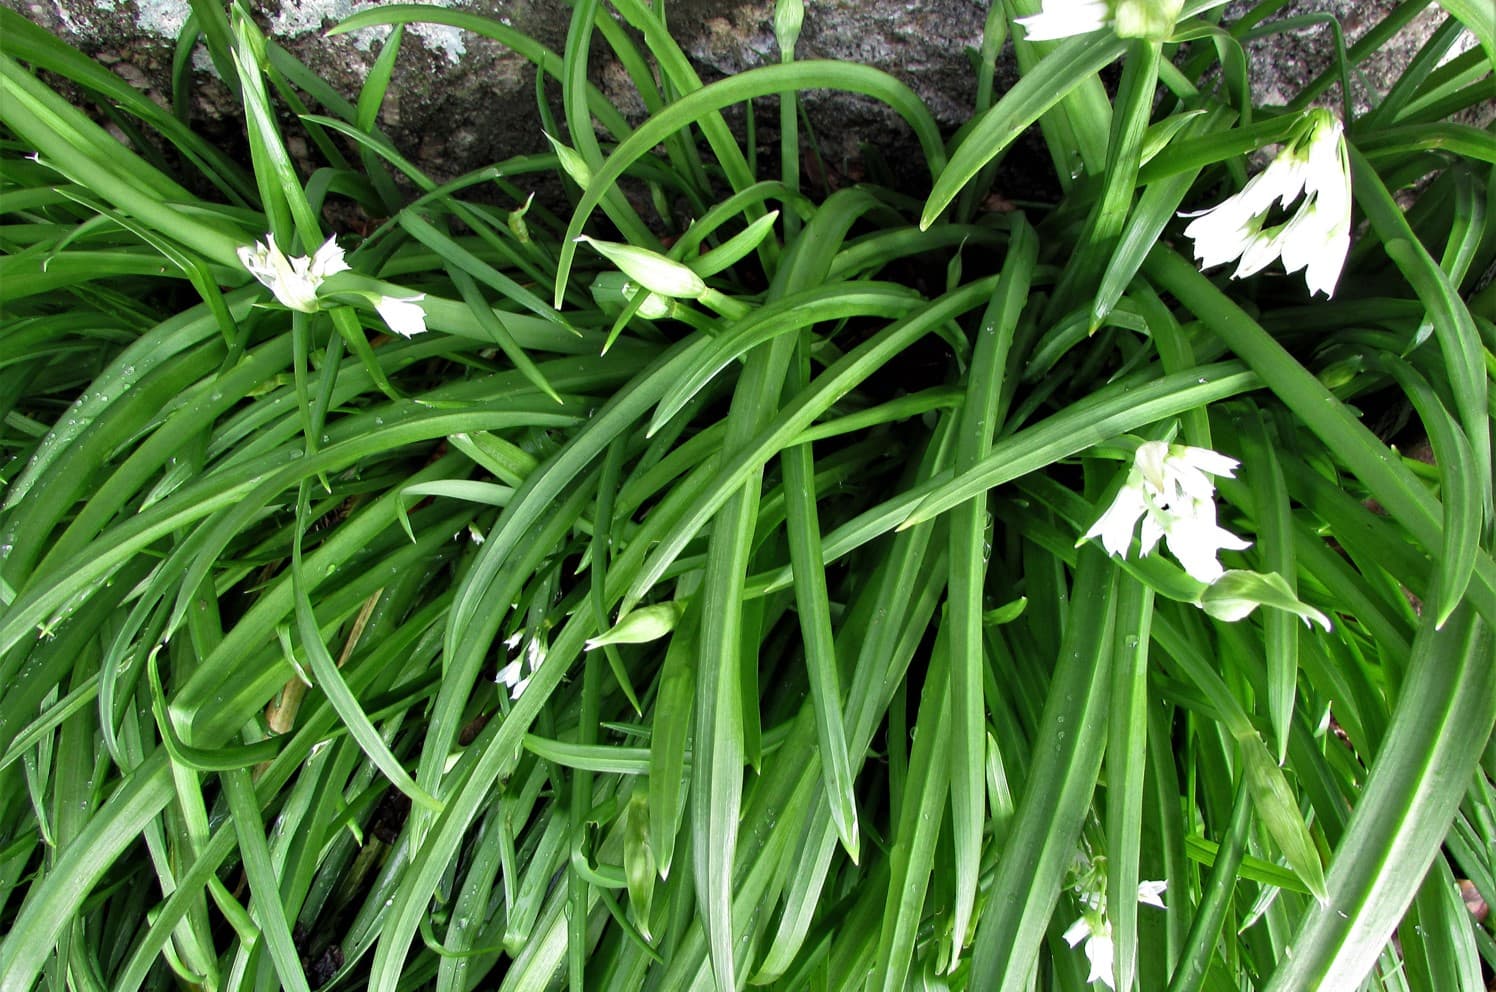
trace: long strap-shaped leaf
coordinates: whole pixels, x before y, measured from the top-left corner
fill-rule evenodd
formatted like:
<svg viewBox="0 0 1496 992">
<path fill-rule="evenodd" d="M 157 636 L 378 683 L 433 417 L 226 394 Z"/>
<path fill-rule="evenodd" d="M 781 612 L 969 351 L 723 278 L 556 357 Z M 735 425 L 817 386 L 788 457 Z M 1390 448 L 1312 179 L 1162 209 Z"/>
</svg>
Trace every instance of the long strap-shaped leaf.
<svg viewBox="0 0 1496 992">
<path fill-rule="evenodd" d="M 1376 962 L 1413 898 L 1445 835 L 1496 720 L 1496 666 L 1491 665 L 1493 647 L 1490 630 L 1468 603 L 1455 611 L 1441 631 L 1428 616 L 1414 642 L 1413 656 L 1394 717 L 1345 836 L 1337 848 L 1327 880 L 1328 900 L 1311 906 L 1297 930 L 1300 935 L 1265 987 L 1265 991 L 1356 988 Z"/>
<path fill-rule="evenodd" d="M 983 645 L 983 609 L 987 570 L 987 492 L 983 492 L 952 510 L 949 535 L 950 700 L 953 707 L 950 778 L 952 834 L 955 845 L 955 891 L 952 912 L 952 958 L 957 960 L 966 941 L 975 907 L 986 811 L 986 720 L 982 686 L 986 660 Z M 1004 380 L 1015 329 L 1027 301 L 1038 250 L 1038 240 L 1029 224 L 1020 218 L 1015 223 L 1000 279 L 977 331 L 965 403 L 960 416 L 954 467 L 959 473 L 978 463 L 990 450 L 999 425 L 1000 395 L 1013 389 Z"/>
<path fill-rule="evenodd" d="M 1066 873 L 1073 862 L 1080 831 L 1095 788 L 1107 734 L 1118 573 L 1095 548 L 1079 549 L 1072 612 L 1037 733 L 1028 781 L 976 935 L 969 988 L 1007 991 L 1027 988 Z"/>
</svg>

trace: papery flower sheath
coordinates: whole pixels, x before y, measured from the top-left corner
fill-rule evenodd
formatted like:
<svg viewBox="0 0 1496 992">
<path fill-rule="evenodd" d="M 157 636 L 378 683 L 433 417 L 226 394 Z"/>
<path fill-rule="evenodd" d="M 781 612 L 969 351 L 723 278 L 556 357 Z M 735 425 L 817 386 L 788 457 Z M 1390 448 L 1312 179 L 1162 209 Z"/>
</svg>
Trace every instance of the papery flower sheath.
<svg viewBox="0 0 1496 992">
<path fill-rule="evenodd" d="M 350 269 L 344 258 L 344 250 L 337 245 L 335 236 L 330 238 L 311 256 L 287 257 L 276 244 L 272 234 L 267 234 L 264 242 L 237 248 L 237 254 L 247 270 L 260 282 L 272 291 L 278 301 L 289 308 L 309 313 L 320 309 L 317 290 L 326 277 Z"/>
<path fill-rule="evenodd" d="M 1304 270 L 1309 291 L 1332 296 L 1350 244 L 1351 182 L 1342 125 L 1327 110 L 1312 110 L 1301 133 L 1287 143 L 1265 170 L 1251 179 L 1241 191 L 1211 209 L 1196 214 L 1184 233 L 1193 240 L 1195 257 L 1203 269 L 1240 259 L 1232 278 L 1251 277 L 1280 257 L 1288 273 Z M 1296 202 L 1297 210 L 1281 224 L 1266 225 L 1275 206 L 1285 210 Z"/>
<path fill-rule="evenodd" d="M 1239 462 L 1208 449 L 1151 441 L 1140 444 L 1124 484 L 1114 500 L 1081 539 L 1100 537 L 1104 548 L 1112 555 L 1124 556 L 1141 519 L 1140 554 L 1149 555 L 1162 538 L 1189 575 L 1209 585 L 1225 572 L 1217 557 L 1221 549 L 1241 550 L 1251 544 L 1217 525 L 1212 476 L 1232 477 Z"/>
</svg>

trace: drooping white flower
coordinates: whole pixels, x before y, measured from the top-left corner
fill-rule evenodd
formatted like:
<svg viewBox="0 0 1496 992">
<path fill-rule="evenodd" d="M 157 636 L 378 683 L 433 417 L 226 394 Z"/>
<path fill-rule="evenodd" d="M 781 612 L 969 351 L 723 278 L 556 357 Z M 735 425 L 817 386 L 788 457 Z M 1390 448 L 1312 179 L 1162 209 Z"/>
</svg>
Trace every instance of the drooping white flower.
<svg viewBox="0 0 1496 992">
<path fill-rule="evenodd" d="M 1115 950 L 1110 919 L 1107 914 L 1107 876 L 1103 858 L 1093 862 L 1082 850 L 1077 855 L 1072 888 L 1082 907 L 1082 915 L 1063 933 L 1063 938 L 1072 949 L 1084 941 L 1084 951 L 1089 963 L 1088 983 L 1102 982 L 1109 988 L 1115 988 L 1114 964 Z M 1167 885 L 1166 881 L 1143 881 L 1138 886 L 1138 902 L 1165 909 L 1161 896 Z"/>
<path fill-rule="evenodd" d="M 1062 936 L 1072 949 L 1084 939 L 1085 943 L 1084 949 L 1090 968 L 1086 980 L 1087 984 L 1101 981 L 1109 988 L 1114 988 L 1114 960 L 1115 952 L 1110 923 L 1104 916 L 1087 912 L 1068 928 Z"/>
<path fill-rule="evenodd" d="M 303 256 L 288 258 L 275 243 L 273 235 L 267 234 L 264 242 L 237 248 L 237 254 L 248 271 L 260 282 L 272 291 L 279 302 L 292 309 L 309 313 L 320 309 L 316 291 L 326 277 L 350 268 L 344 259 L 344 250 L 337 245 L 335 236 L 328 239 L 311 257 Z"/>
<path fill-rule="evenodd" d="M 1217 557 L 1221 549 L 1241 550 L 1251 544 L 1217 525 L 1212 475 L 1232 477 L 1238 462 L 1211 450 L 1153 440 L 1140 445 L 1123 486 L 1110 506 L 1083 536 L 1082 541 L 1099 536 L 1109 555 L 1125 556 L 1140 519 L 1140 554 L 1150 554 L 1162 538 L 1189 575 L 1208 585 L 1225 572 Z"/>
<path fill-rule="evenodd" d="M 1148 905 L 1162 909 L 1166 908 L 1162 900 L 1162 895 L 1167 887 L 1167 880 L 1141 881 L 1138 886 L 1138 900 L 1140 904 Z"/>
<path fill-rule="evenodd" d="M 545 645 L 536 634 L 525 639 L 525 631 L 518 631 L 503 643 L 512 650 L 517 648 L 521 640 L 525 640 L 523 650 L 498 672 L 495 677 L 495 682 L 508 687 L 511 699 L 518 699 L 528 686 L 546 657 L 547 653 Z"/>
<path fill-rule="evenodd" d="M 400 297 L 380 296 L 374 302 L 377 311 L 392 331 L 407 338 L 426 331 L 425 318 L 425 310 L 418 304 L 425 299 L 425 294 L 416 294 L 409 297 Z"/>
<path fill-rule="evenodd" d="M 1103 0 L 1045 0 L 1039 14 L 1014 19 L 1025 29 L 1024 38 L 1029 41 L 1043 41 L 1060 39 L 1101 29 L 1112 22 L 1112 4 Z"/>
<path fill-rule="evenodd" d="M 1196 214 L 1184 233 L 1194 241 L 1195 257 L 1203 269 L 1240 259 L 1232 278 L 1247 278 L 1281 257 L 1287 272 L 1303 270 L 1309 291 L 1332 296 L 1350 244 L 1351 181 L 1342 124 L 1323 109 L 1310 112 L 1300 133 L 1288 142 L 1263 172 L 1252 178 L 1240 192 L 1211 209 Z M 1265 227 L 1275 205 L 1286 210 L 1297 201 L 1297 209 L 1285 222 Z"/>
<path fill-rule="evenodd" d="M 1048 41 L 1089 33 L 1109 26 L 1118 37 L 1147 39 L 1161 41 L 1169 38 L 1183 7 L 1183 0 L 1043 0 L 1039 14 L 1014 19 L 1025 28 L 1025 38 L 1029 41 Z M 1216 0 L 1203 9 L 1219 5 L 1227 0 Z"/>
<path fill-rule="evenodd" d="M 528 684 L 529 679 L 523 675 L 522 659 L 516 658 L 498 671 L 495 681 L 499 684 L 509 687 L 511 698 L 517 698 L 522 691 L 524 686 Z"/>
</svg>

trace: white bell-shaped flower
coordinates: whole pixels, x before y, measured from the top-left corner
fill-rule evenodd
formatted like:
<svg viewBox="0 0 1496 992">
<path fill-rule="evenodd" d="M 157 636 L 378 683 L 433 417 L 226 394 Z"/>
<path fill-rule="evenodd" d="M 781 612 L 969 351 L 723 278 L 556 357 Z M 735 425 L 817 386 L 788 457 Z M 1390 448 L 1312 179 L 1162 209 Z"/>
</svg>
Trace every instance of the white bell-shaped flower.
<svg viewBox="0 0 1496 992">
<path fill-rule="evenodd" d="M 1305 270 L 1306 283 L 1311 292 L 1332 296 L 1350 244 L 1351 182 L 1342 125 L 1328 111 L 1316 110 L 1307 118 L 1304 130 L 1284 147 L 1263 172 L 1252 178 L 1241 191 L 1209 210 L 1194 214 L 1184 233 L 1193 240 L 1196 259 L 1204 269 L 1240 259 L 1232 278 L 1247 278 L 1280 258 L 1289 273 Z M 1286 221 L 1267 227 L 1267 222 L 1275 207 L 1286 210 L 1297 202 L 1297 208 Z"/>
<path fill-rule="evenodd" d="M 425 318 L 425 310 L 418 304 L 425 299 L 425 294 L 418 294 L 408 297 L 380 296 L 374 302 L 375 308 L 392 331 L 407 338 L 426 331 Z"/>
<path fill-rule="evenodd" d="M 1119 37 L 1165 41 L 1171 36 L 1183 6 L 1183 0 L 1043 0 L 1040 13 L 1014 19 L 1024 30 L 1024 38 L 1029 41 L 1050 41 L 1088 33 L 1108 27 Z M 1218 6 L 1227 0 L 1216 0 L 1209 6 Z"/>
<path fill-rule="evenodd" d="M 1107 875 L 1104 859 L 1091 860 L 1082 850 L 1077 855 L 1071 887 L 1082 908 L 1082 915 L 1063 933 L 1063 938 L 1072 949 L 1084 941 L 1084 949 L 1089 965 L 1087 984 L 1101 982 L 1109 988 L 1115 988 L 1114 962 L 1115 950 L 1111 924 L 1107 910 Z M 1136 892 L 1139 903 L 1163 909 L 1162 895 L 1168 884 L 1162 880 L 1141 881 Z"/>
<path fill-rule="evenodd" d="M 1098 30 L 1108 25 L 1112 19 L 1112 4 L 1103 0 L 1045 0 L 1038 14 L 1015 19 L 1017 23 L 1023 26 L 1025 39 L 1029 41 L 1042 41 L 1055 40 Z"/>
<path fill-rule="evenodd" d="M 289 308 L 309 313 L 320 309 L 316 291 L 326 277 L 350 269 L 344 258 L 344 251 L 337 245 L 335 236 L 328 239 L 311 257 L 303 256 L 288 258 L 275 243 L 273 235 L 267 234 L 264 242 L 237 248 L 237 254 L 247 270 L 260 282 L 272 291 L 278 301 Z"/>
<path fill-rule="evenodd" d="M 1140 554 L 1150 554 L 1162 538 L 1189 575 L 1208 585 L 1224 574 L 1217 555 L 1221 549 L 1241 550 L 1251 544 L 1217 525 L 1212 476 L 1232 477 L 1239 462 L 1208 449 L 1151 441 L 1140 445 L 1123 486 L 1114 500 L 1081 539 L 1100 537 L 1104 548 L 1112 555 L 1125 556 L 1140 520 Z"/>
</svg>

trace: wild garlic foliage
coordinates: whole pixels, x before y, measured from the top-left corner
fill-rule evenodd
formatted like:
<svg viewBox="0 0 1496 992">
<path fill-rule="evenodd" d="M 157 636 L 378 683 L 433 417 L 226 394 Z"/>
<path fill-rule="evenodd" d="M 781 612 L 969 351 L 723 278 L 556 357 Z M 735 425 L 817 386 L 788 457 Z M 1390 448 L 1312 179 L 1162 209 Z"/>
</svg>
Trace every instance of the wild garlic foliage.
<svg viewBox="0 0 1496 992">
<path fill-rule="evenodd" d="M 359 91 L 341 92 L 260 31 L 256 5 L 193 3 L 165 104 L 0 6 L 0 989 L 732 990 L 1481 989 L 1496 963 L 1496 803 L 1488 741 L 1496 718 L 1491 382 L 1496 363 L 1496 159 L 1488 115 L 1496 32 L 1480 3 L 1403 4 L 1338 27 L 1271 2 L 1014 0 L 990 5 L 982 37 L 950 42 L 974 75 L 968 122 L 939 121 L 901 74 L 821 56 L 830 8 L 788 0 L 763 8 L 764 66 L 715 79 L 671 33 L 685 9 L 641 0 L 572 3 L 560 52 L 473 8 L 371 3 L 329 29 L 382 39 Z M 532 140 L 513 158 L 430 174 L 380 126 L 420 24 L 465 31 L 531 62 L 539 78 Z M 1282 105 L 1253 103 L 1256 41 L 1283 33 L 1333 39 L 1334 61 Z M 885 108 L 904 141 L 866 154 L 853 185 L 819 108 L 833 90 Z M 191 126 L 199 50 L 244 111 L 237 158 Z M 1417 55 L 1380 91 L 1365 63 L 1418 28 Z"/>
</svg>

